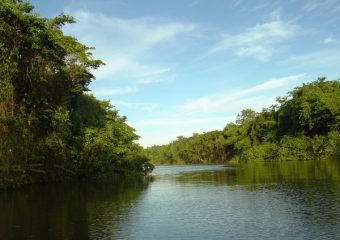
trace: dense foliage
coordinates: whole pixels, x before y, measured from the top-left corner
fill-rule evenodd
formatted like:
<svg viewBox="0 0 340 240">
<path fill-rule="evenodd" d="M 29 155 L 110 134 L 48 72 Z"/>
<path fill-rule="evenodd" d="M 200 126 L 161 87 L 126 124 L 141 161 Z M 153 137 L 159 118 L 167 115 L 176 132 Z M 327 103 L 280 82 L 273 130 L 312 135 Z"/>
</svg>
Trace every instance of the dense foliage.
<svg viewBox="0 0 340 240">
<path fill-rule="evenodd" d="M 1 0 L 0 5 L 0 187 L 23 185 L 33 182 L 42 182 L 58 181 L 68 178 L 75 178 L 91 176 L 106 172 L 117 172 L 134 171 L 146 173 L 153 169 L 142 151 L 141 147 L 134 142 L 138 137 L 132 128 L 125 123 L 125 118 L 118 115 L 117 111 L 106 101 L 101 101 L 86 93 L 88 85 L 94 77 L 90 71 L 97 68 L 103 63 L 101 61 L 92 59 L 90 49 L 72 37 L 63 35 L 61 28 L 64 24 L 75 22 L 71 16 L 61 15 L 52 19 L 43 18 L 32 12 L 33 7 L 24 1 L 18 0 Z"/>
<path fill-rule="evenodd" d="M 218 163 L 222 163 L 226 161 L 226 157 L 224 147 L 224 138 L 221 131 L 213 131 L 208 133 L 198 134 L 194 134 L 191 138 L 179 137 L 171 143 L 167 145 L 159 146 L 154 146 L 146 149 L 146 151 L 154 163 L 159 164 L 195 164 Z"/>
<path fill-rule="evenodd" d="M 250 109 L 245 109 L 238 115 L 235 123 L 228 123 L 222 132 L 216 131 L 199 135 L 195 135 L 189 138 L 181 138 L 167 145 L 149 147 L 147 151 L 153 162 L 162 164 L 185 163 L 219 163 L 225 161 L 250 161 L 263 160 L 267 161 L 284 160 L 296 160 L 330 158 L 340 159 L 340 81 L 327 81 L 324 77 L 313 82 L 296 88 L 285 97 L 277 98 L 277 104 L 258 113 Z"/>
</svg>

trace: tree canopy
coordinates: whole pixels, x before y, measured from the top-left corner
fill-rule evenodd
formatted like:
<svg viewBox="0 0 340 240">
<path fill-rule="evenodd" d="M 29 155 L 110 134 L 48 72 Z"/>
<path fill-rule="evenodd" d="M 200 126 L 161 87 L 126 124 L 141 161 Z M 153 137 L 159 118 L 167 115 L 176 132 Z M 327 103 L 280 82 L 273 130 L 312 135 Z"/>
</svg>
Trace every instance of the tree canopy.
<svg viewBox="0 0 340 240">
<path fill-rule="evenodd" d="M 44 18 L 33 12 L 33 7 L 25 1 L 17 0 L 2 0 L 0 4 L 0 175 L 0 186 L 21 185 L 38 181 L 59 181 L 66 178 L 85 177 L 105 172 L 123 171 L 134 171 L 146 173 L 153 169 L 139 146 L 134 142 L 138 137 L 132 128 L 125 123 L 126 118 L 118 115 L 118 111 L 106 101 L 101 101 L 87 93 L 89 84 L 94 78 L 92 70 L 101 66 L 104 62 L 92 58 L 91 49 L 79 42 L 73 37 L 64 35 L 61 28 L 65 24 L 74 23 L 74 19 L 70 16 L 62 14 L 52 19 Z"/>
<path fill-rule="evenodd" d="M 325 78 L 320 78 L 315 81 L 298 87 L 289 92 L 287 96 L 277 98 L 277 104 L 265 109 L 258 113 L 250 109 L 242 110 L 237 116 L 235 123 L 228 123 L 223 130 L 194 135 L 188 138 L 181 138 L 167 145 L 149 147 L 147 152 L 154 163 L 168 164 L 179 163 L 217 163 L 231 161 L 276 161 L 330 158 L 340 158 L 340 84 L 338 80 L 330 81 Z"/>
</svg>

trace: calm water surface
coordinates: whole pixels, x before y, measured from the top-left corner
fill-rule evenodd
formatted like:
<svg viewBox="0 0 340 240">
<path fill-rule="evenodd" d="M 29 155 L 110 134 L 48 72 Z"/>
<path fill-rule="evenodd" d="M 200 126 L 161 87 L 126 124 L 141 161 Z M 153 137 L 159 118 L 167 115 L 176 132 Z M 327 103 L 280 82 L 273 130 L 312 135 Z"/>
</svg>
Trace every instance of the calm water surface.
<svg viewBox="0 0 340 240">
<path fill-rule="evenodd" d="M 31 187 L 16 191 L 0 192 L 0 239 L 151 239 L 299 239 L 340 239 L 340 163 L 333 161 L 325 161 L 309 162 L 263 163 L 249 164 L 237 167 L 213 166 L 165 166 L 157 167 L 154 172 L 155 180 L 151 182 L 125 181 L 118 184 L 114 182 L 99 183 L 66 184 Z"/>
</svg>

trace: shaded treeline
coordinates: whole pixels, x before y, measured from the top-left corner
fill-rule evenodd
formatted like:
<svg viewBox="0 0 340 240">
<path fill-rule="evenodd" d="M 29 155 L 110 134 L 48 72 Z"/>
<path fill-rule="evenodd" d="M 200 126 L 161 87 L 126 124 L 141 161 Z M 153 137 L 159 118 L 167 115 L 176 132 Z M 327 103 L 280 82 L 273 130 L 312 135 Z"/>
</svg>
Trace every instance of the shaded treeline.
<svg viewBox="0 0 340 240">
<path fill-rule="evenodd" d="M 314 82 L 300 86 L 289 92 L 286 97 L 277 97 L 277 104 L 265 109 L 258 113 L 250 109 L 243 110 L 237 117 L 235 123 L 230 123 L 221 131 L 216 131 L 200 134 L 187 138 L 180 137 L 168 145 L 149 147 L 146 152 L 155 164 L 196 163 L 217 163 L 229 161 L 244 161 L 263 160 L 267 161 L 280 160 L 305 160 L 327 158 L 340 159 L 340 81 L 328 81 L 324 78 L 320 78 Z"/>
<path fill-rule="evenodd" d="M 51 19 L 43 18 L 32 12 L 33 7 L 23 0 L 2 0 L 0 4 L 0 187 L 17 186 L 35 182 L 43 182 L 58 181 L 68 178 L 86 177 L 109 172 L 126 172 L 132 171 L 146 173 L 152 169 L 140 146 L 133 142 L 138 138 L 132 128 L 125 123 L 126 118 L 119 116 L 117 110 L 112 107 L 108 101 L 102 101 L 86 93 L 88 85 L 94 77 L 91 72 L 103 64 L 100 60 L 96 60 L 91 57 L 90 48 L 78 42 L 75 38 L 64 35 L 61 29 L 63 25 L 74 22 L 73 18 L 63 14 Z"/>
</svg>

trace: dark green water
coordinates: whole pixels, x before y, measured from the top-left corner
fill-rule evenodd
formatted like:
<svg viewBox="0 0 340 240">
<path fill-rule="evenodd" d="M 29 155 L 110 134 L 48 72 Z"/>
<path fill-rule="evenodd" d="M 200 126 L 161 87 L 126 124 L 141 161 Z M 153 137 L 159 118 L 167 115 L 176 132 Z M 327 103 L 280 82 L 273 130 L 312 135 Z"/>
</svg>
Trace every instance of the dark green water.
<svg viewBox="0 0 340 240">
<path fill-rule="evenodd" d="M 122 182 L 64 184 L 31 187 L 15 191 L 0 192 L 0 239 L 151 239 L 324 239 L 340 239 L 340 163 L 333 161 L 310 162 L 288 162 L 276 164 L 265 163 L 249 164 L 235 168 L 219 166 L 167 166 L 157 167 L 154 173 L 155 181 L 148 183 L 126 181 Z"/>
</svg>

